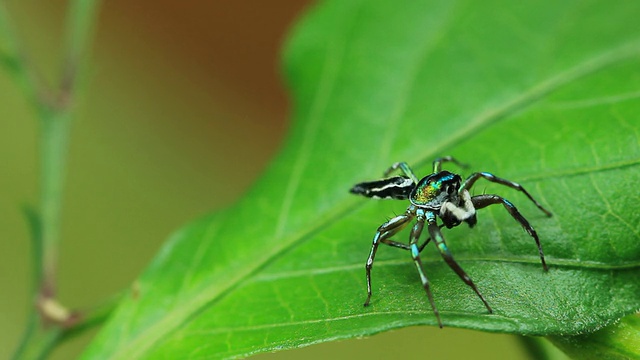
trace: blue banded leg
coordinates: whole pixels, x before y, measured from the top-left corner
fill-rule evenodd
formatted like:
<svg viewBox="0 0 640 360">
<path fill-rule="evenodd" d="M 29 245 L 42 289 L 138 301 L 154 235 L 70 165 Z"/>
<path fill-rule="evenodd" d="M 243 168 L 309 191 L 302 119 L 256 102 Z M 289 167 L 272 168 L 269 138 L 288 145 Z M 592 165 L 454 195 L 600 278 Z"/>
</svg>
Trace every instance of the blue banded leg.
<svg viewBox="0 0 640 360">
<path fill-rule="evenodd" d="M 480 292 L 472 280 L 454 259 L 447 245 L 438 225 L 436 224 L 435 215 L 429 219 L 428 230 L 429 234 L 436 244 L 441 255 L 450 268 L 459 276 L 461 280 L 474 290 L 474 291 L 483 302 L 489 313 L 493 313 L 493 310 Z"/>
<path fill-rule="evenodd" d="M 497 195 L 479 195 L 471 198 L 472 203 L 477 210 L 493 204 L 503 204 L 505 208 L 514 219 L 517 220 L 529 235 L 534 238 L 538 249 L 543 268 L 546 272 L 548 269 L 539 238 L 535 230 L 511 202 Z"/>
<path fill-rule="evenodd" d="M 452 162 L 459 166 L 459 167 L 464 168 L 468 167 L 468 165 L 460 162 L 451 156 L 446 156 L 444 157 L 436 158 L 433 163 L 434 173 L 436 173 L 440 172 L 442 167 L 442 163 L 447 162 Z"/>
<path fill-rule="evenodd" d="M 507 186 L 514 189 L 524 193 L 537 207 L 549 217 L 553 214 L 540 205 L 520 184 L 501 178 L 497 177 L 491 173 L 483 172 L 479 173 L 474 173 L 467 178 L 460 187 L 460 191 L 464 189 L 469 190 L 478 179 L 483 178 L 491 182 L 492 182 Z"/>
<path fill-rule="evenodd" d="M 411 249 L 410 245 L 405 243 L 399 242 L 392 240 L 388 239 L 384 239 L 379 241 L 387 245 L 405 250 L 409 250 Z"/>
<path fill-rule="evenodd" d="M 413 219 L 413 215 L 403 214 L 390 219 L 379 227 L 373 239 L 371 251 L 365 266 L 367 283 L 367 298 L 363 306 L 368 306 L 372 295 L 371 284 L 371 271 L 376 253 L 380 242 L 385 243 L 387 238 L 391 237 L 403 228 L 407 223 Z"/>
<path fill-rule="evenodd" d="M 422 284 L 440 328 L 444 327 L 443 326 L 440 316 L 432 295 L 428 279 L 425 274 L 421 260 L 419 256 L 420 250 L 417 245 L 420 235 L 423 230 L 425 218 L 424 215 L 418 215 L 417 221 L 411 231 L 410 238 L 411 255 L 421 280 Z"/>
<path fill-rule="evenodd" d="M 392 239 L 384 239 L 380 241 L 387 245 L 405 250 L 411 250 L 411 245 L 409 244 L 399 242 L 391 240 Z M 431 240 L 430 236 L 418 247 L 418 252 L 421 253 L 426 246 Z M 446 225 L 442 224 L 438 226 L 440 229 Z"/>
<path fill-rule="evenodd" d="M 384 177 L 388 176 L 394 171 L 398 169 L 400 169 L 404 175 L 408 177 L 416 184 L 418 183 L 418 179 L 417 177 L 410 167 L 406 162 L 396 162 L 384 172 Z"/>
</svg>

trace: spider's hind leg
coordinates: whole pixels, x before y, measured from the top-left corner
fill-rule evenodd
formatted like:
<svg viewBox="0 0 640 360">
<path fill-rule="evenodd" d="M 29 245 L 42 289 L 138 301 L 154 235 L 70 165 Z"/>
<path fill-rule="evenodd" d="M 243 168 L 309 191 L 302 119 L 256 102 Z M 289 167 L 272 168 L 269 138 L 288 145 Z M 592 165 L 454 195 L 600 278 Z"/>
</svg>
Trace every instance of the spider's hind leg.
<svg viewBox="0 0 640 360">
<path fill-rule="evenodd" d="M 511 202 L 497 195 L 478 195 L 471 198 L 473 204 L 476 209 L 480 209 L 493 204 L 502 204 L 512 217 L 517 220 L 529 235 L 534 238 L 535 241 L 538 248 L 539 254 L 544 271 L 548 271 L 548 269 L 539 238 L 535 230 L 526 219 Z"/>
<path fill-rule="evenodd" d="M 414 184 L 418 184 L 418 179 L 417 177 L 409 165 L 405 162 L 396 162 L 386 170 L 383 174 L 384 176 L 388 176 L 394 171 L 398 169 L 406 176 L 412 180 Z"/>
</svg>

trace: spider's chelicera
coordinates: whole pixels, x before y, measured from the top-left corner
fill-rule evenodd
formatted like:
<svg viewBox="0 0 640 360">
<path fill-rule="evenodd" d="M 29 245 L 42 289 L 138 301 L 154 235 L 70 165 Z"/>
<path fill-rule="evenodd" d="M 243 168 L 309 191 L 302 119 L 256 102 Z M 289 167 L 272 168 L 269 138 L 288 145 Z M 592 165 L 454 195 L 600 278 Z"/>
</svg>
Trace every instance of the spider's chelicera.
<svg viewBox="0 0 640 360">
<path fill-rule="evenodd" d="M 471 228 L 477 223 L 476 210 L 495 204 L 502 204 L 512 217 L 519 222 L 526 231 L 536 242 L 543 268 L 548 270 L 537 233 L 511 202 L 497 195 L 487 194 L 471 196 L 469 190 L 480 178 L 512 188 L 525 194 L 546 216 L 551 216 L 550 212 L 541 206 L 520 184 L 497 177 L 491 173 L 481 172 L 474 173 L 463 181 L 460 175 L 441 169 L 443 162 L 452 162 L 462 167 L 466 167 L 451 156 L 436 159 L 433 163 L 433 173 L 419 180 L 406 162 L 395 163 L 384 173 L 385 179 L 355 184 L 350 192 L 372 198 L 409 200 L 411 203 L 404 214 L 393 217 L 378 228 L 373 240 L 372 247 L 366 263 L 367 297 L 364 305 L 368 306 L 372 295 L 371 284 L 371 271 L 378 246 L 380 243 L 410 251 L 421 280 L 424 289 L 440 327 L 442 323 L 429 286 L 419 255 L 425 246 L 433 239 L 441 255 L 450 268 L 470 287 L 474 290 L 489 312 L 493 312 L 490 306 L 471 279 L 454 259 L 440 230 L 444 226 L 451 228 L 466 222 Z M 415 218 L 416 222 L 411 231 L 409 245 L 389 239 Z M 425 225 L 430 236 L 422 245 L 417 243 Z M 401 170 L 402 176 L 388 177 L 394 170 Z M 441 225 L 436 221 L 441 218 Z"/>
</svg>

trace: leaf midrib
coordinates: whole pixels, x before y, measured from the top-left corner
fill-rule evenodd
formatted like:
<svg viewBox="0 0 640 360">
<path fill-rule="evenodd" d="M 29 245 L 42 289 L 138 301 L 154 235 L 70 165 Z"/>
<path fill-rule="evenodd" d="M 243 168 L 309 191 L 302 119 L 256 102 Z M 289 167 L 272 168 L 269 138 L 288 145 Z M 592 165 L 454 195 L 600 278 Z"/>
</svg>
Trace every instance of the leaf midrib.
<svg viewBox="0 0 640 360">
<path fill-rule="evenodd" d="M 261 282 L 267 282 L 275 280 L 288 279 L 299 277 L 307 277 L 355 270 L 360 271 L 363 269 L 363 262 L 358 263 L 332 267 L 316 268 L 312 268 L 301 270 L 292 270 L 272 273 L 256 276 L 246 282 L 245 285 Z M 640 261 L 628 261 L 617 264 L 606 263 L 595 261 L 554 258 L 548 262 L 550 267 L 576 268 L 582 269 L 610 271 L 611 270 L 628 270 L 640 268 Z M 536 256 L 513 256 L 509 257 L 503 256 L 467 256 L 461 255 L 456 257 L 456 260 L 461 263 L 485 262 L 492 263 L 527 264 L 540 264 L 540 258 Z M 408 255 L 406 259 L 399 259 L 380 260 L 376 261 L 376 268 L 381 268 L 387 266 L 402 266 L 411 264 L 411 259 Z M 430 258 L 421 260 L 423 264 L 442 264 L 441 258 Z"/>
<path fill-rule="evenodd" d="M 279 243 L 284 245 L 274 249 L 255 265 L 229 281 L 228 285 L 212 284 L 203 289 L 200 296 L 196 296 L 166 316 L 148 326 L 146 330 L 112 354 L 110 358 L 137 358 L 146 353 L 149 348 L 200 312 L 208 305 L 214 304 L 257 273 L 282 256 L 303 243 L 313 234 L 337 221 L 350 212 L 364 206 L 363 202 L 356 204 L 345 200 L 333 207 L 334 211 L 316 220 L 312 226 L 299 233 L 293 234 Z M 568 70 L 537 84 L 527 91 L 498 107 L 489 109 L 472 119 L 468 124 L 450 137 L 434 145 L 432 149 L 448 149 L 473 137 L 482 131 L 503 120 L 510 114 L 524 109 L 546 95 L 571 82 L 628 59 L 640 55 L 640 41 L 636 39 L 593 57 Z M 419 167 L 427 165 L 436 154 L 434 150 L 407 161 Z M 637 164 L 640 160 L 632 160 L 624 166 Z"/>
</svg>

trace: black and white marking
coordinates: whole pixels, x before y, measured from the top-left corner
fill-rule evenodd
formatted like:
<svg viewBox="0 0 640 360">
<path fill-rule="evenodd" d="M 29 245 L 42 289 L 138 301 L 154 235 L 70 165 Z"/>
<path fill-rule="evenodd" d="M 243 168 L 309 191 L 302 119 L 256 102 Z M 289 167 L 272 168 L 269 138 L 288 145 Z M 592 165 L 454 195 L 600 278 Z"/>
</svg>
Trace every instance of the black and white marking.
<svg viewBox="0 0 640 360">
<path fill-rule="evenodd" d="M 476 211 L 471 200 L 471 196 L 467 190 L 462 190 L 459 194 L 462 200 L 460 205 L 457 205 L 451 202 L 444 202 L 440 210 L 440 218 L 445 217 L 449 214 L 456 218 L 460 222 L 464 221 L 475 215 Z"/>
<path fill-rule="evenodd" d="M 402 176 L 398 176 L 375 181 L 358 183 L 349 191 L 354 194 L 359 194 L 370 198 L 383 199 L 408 199 L 411 192 L 415 187 L 415 183 L 410 178 Z"/>
</svg>

